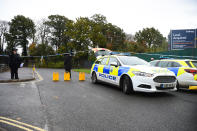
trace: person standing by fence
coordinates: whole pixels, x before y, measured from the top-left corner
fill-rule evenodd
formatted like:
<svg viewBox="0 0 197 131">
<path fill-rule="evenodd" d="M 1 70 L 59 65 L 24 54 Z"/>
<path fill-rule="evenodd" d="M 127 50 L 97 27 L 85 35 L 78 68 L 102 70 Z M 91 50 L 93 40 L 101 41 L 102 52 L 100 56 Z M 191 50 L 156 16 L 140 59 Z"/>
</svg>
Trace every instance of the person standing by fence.
<svg viewBox="0 0 197 131">
<path fill-rule="evenodd" d="M 21 59 L 19 55 L 18 53 L 17 55 L 17 49 L 13 49 L 11 54 L 9 56 L 9 66 L 11 70 L 11 79 L 19 79 L 18 74 L 18 68 L 19 68 L 21 63 Z"/>
<path fill-rule="evenodd" d="M 71 54 L 65 54 L 64 64 L 65 72 L 69 72 L 70 73 L 70 77 L 71 79 L 71 74 L 72 62 L 72 58 Z"/>
</svg>

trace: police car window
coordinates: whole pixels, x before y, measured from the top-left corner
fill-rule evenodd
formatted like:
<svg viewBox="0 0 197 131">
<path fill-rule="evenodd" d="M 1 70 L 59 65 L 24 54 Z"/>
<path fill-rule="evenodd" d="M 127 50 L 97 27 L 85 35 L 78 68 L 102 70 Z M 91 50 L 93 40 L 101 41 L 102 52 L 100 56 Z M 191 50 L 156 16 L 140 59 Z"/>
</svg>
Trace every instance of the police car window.
<svg viewBox="0 0 197 131">
<path fill-rule="evenodd" d="M 173 62 L 169 61 L 167 67 L 172 67 Z"/>
<path fill-rule="evenodd" d="M 109 65 L 113 62 L 119 63 L 118 62 L 118 60 L 114 57 L 110 57 L 108 65 Z"/>
<path fill-rule="evenodd" d="M 137 57 L 129 56 L 118 56 L 119 60 L 125 65 L 151 65 L 146 61 Z"/>
<path fill-rule="evenodd" d="M 156 67 L 160 67 L 159 66 L 160 61 L 159 61 L 155 64 Z"/>
<path fill-rule="evenodd" d="M 102 58 L 98 60 L 94 63 L 96 64 L 100 64 L 102 59 Z"/>
<path fill-rule="evenodd" d="M 166 63 L 165 67 L 172 67 L 172 62 L 170 61 L 166 61 Z"/>
<path fill-rule="evenodd" d="M 179 63 L 175 62 L 173 62 L 172 65 L 172 67 L 181 67 L 181 65 Z"/>
<path fill-rule="evenodd" d="M 155 60 L 156 61 L 151 61 L 150 64 L 152 66 L 157 66 L 155 65 L 159 62 Z"/>
<path fill-rule="evenodd" d="M 103 58 L 100 64 L 102 65 L 106 65 L 106 63 L 108 59 L 106 56 L 105 58 Z"/>
<path fill-rule="evenodd" d="M 161 61 L 158 63 L 158 67 L 167 67 L 168 63 L 167 61 Z"/>
</svg>

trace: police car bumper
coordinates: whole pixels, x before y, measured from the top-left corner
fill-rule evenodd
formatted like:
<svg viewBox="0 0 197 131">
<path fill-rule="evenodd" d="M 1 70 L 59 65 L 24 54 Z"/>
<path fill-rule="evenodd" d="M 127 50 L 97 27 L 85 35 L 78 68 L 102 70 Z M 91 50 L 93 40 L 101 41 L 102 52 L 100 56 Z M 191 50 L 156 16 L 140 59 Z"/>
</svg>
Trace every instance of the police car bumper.
<svg viewBox="0 0 197 131">
<path fill-rule="evenodd" d="M 191 86 L 197 86 L 197 81 L 193 80 L 187 80 L 185 81 L 179 81 L 179 84 L 181 88 L 189 88 Z"/>
<path fill-rule="evenodd" d="M 133 82 L 133 88 L 135 91 L 150 92 L 165 92 L 174 91 L 178 90 L 176 88 L 176 80 L 173 82 L 168 82 L 168 83 L 166 82 L 162 83 L 156 82 L 155 83 L 154 78 L 148 77 L 145 77 L 141 78 L 136 78 L 139 80 L 132 80 L 136 82 Z"/>
</svg>

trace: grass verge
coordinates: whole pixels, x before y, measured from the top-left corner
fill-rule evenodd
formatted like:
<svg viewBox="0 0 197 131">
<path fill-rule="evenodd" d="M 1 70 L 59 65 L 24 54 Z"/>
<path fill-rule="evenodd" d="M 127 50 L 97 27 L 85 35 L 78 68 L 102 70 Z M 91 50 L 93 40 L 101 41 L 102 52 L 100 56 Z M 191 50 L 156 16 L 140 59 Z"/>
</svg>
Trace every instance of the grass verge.
<svg viewBox="0 0 197 131">
<path fill-rule="evenodd" d="M 91 70 L 92 69 L 72 69 L 72 71 L 79 72 L 84 72 L 90 74 Z"/>
</svg>

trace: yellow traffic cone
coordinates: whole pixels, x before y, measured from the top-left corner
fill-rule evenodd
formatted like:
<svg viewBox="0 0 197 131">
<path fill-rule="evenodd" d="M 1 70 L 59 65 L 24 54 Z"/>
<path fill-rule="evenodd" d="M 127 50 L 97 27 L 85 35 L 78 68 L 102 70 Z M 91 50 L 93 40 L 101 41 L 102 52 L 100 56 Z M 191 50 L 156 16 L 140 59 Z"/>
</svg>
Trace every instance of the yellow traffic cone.
<svg viewBox="0 0 197 131">
<path fill-rule="evenodd" d="M 70 79 L 70 73 L 68 72 L 64 72 L 64 81 L 69 81 Z"/>
<path fill-rule="evenodd" d="M 79 79 L 80 81 L 84 81 L 85 79 L 85 73 L 83 72 L 79 72 Z"/>
<path fill-rule="evenodd" d="M 53 81 L 59 81 L 59 73 L 57 72 L 53 72 Z"/>
</svg>

